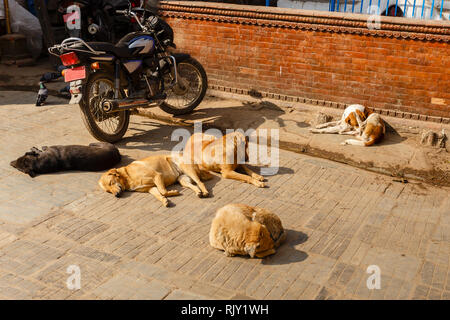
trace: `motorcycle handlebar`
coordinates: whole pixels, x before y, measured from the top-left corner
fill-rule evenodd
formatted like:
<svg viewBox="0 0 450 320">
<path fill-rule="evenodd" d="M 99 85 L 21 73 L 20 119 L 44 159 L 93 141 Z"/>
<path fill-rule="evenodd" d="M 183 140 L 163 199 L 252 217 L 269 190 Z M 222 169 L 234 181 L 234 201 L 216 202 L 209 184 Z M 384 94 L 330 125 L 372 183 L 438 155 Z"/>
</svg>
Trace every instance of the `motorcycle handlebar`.
<svg viewBox="0 0 450 320">
<path fill-rule="evenodd" d="M 128 14 L 128 10 L 116 10 L 116 13 L 119 14 Z"/>
</svg>

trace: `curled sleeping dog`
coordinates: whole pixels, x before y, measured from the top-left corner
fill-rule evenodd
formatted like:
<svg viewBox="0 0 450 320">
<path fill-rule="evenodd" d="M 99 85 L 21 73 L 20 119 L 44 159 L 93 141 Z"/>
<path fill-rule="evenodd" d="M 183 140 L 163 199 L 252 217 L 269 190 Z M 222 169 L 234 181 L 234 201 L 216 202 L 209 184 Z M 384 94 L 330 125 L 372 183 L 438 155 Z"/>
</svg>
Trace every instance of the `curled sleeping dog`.
<svg viewBox="0 0 450 320">
<path fill-rule="evenodd" d="M 232 179 L 252 184 L 261 188 L 265 187 L 264 181 L 264 177 L 254 172 L 244 164 L 249 159 L 248 152 L 248 140 L 246 136 L 237 131 L 216 139 L 215 136 L 202 133 L 195 133 L 189 138 L 184 149 L 183 154 L 185 161 L 198 164 L 201 170 L 221 173 L 222 177 L 226 179 Z M 239 168 L 243 169 L 246 174 L 242 174 L 234 171 Z"/>
<path fill-rule="evenodd" d="M 118 149 L 113 144 L 102 142 L 88 144 L 90 146 L 74 145 L 69 145 L 65 146 L 59 145 L 49 147 L 45 146 L 40 150 L 34 147 L 23 156 L 11 162 L 10 165 L 34 178 L 37 174 L 41 174 L 69 170 L 94 171 L 105 170 L 111 168 L 121 160 L 121 156 Z"/>
<path fill-rule="evenodd" d="M 248 255 L 261 258 L 276 253 L 275 249 L 286 239 L 286 233 L 282 226 L 281 220 L 274 214 L 262 208 L 253 207 L 243 204 L 228 204 L 218 210 L 215 217 L 212 222 L 209 237 L 211 246 L 218 249 L 223 250 L 226 256 L 241 255 Z"/>
<path fill-rule="evenodd" d="M 207 197 L 209 194 L 201 179 L 206 180 L 212 177 L 209 173 L 200 171 L 198 166 L 193 164 L 184 164 L 182 161 L 182 155 L 174 153 L 170 155 L 157 155 L 148 157 L 141 160 L 135 161 L 128 165 L 120 168 L 110 170 L 103 174 L 98 183 L 102 189 L 119 197 L 123 191 L 128 191 L 149 192 L 167 207 L 169 203 L 166 197 L 179 195 L 179 192 L 175 190 L 167 190 L 166 187 L 173 184 L 178 181 L 183 186 L 191 189 L 200 197 Z M 197 183 L 194 186 L 193 182 Z"/>
<path fill-rule="evenodd" d="M 309 131 L 315 133 L 334 133 L 351 135 L 360 133 L 362 124 L 372 112 L 368 109 L 361 105 L 357 104 L 349 105 L 345 110 L 340 120 L 336 121 L 329 122 L 322 124 L 318 125 L 314 128 Z"/>
<path fill-rule="evenodd" d="M 380 142 L 384 136 L 386 131 L 384 122 L 379 114 L 373 113 L 369 115 L 366 121 L 362 123 L 361 127 L 363 131 L 362 134 L 355 136 L 359 140 L 353 139 L 348 139 L 341 143 L 343 145 L 347 145 L 370 146 L 377 142 Z"/>
</svg>

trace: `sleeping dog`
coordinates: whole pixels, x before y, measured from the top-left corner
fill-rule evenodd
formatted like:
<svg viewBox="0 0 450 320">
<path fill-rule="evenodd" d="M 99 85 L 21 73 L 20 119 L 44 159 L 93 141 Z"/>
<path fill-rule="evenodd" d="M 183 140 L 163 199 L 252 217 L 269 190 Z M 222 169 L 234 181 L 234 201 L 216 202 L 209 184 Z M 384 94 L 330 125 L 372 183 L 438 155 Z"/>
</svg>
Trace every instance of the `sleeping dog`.
<svg viewBox="0 0 450 320">
<path fill-rule="evenodd" d="M 209 194 L 201 179 L 206 180 L 212 177 L 209 173 L 200 171 L 197 165 L 183 163 L 181 155 L 174 153 L 170 155 L 157 155 L 148 157 L 141 160 L 134 161 L 129 165 L 116 169 L 112 169 L 102 175 L 98 183 L 103 190 L 119 197 L 123 191 L 128 191 L 149 192 L 167 207 L 169 203 L 166 197 L 179 195 L 179 192 L 175 190 L 167 190 L 166 187 L 173 184 L 178 181 L 183 186 L 191 189 L 200 197 L 207 197 Z M 193 182 L 197 183 L 194 186 Z"/>
<path fill-rule="evenodd" d="M 359 140 L 353 139 L 348 139 L 341 143 L 343 145 L 347 145 L 370 146 L 377 142 L 381 141 L 385 134 L 386 128 L 385 130 L 385 125 L 382 119 L 379 114 L 373 113 L 369 115 L 366 121 L 363 122 L 361 126 L 363 130 L 362 134 L 355 137 Z"/>
<path fill-rule="evenodd" d="M 334 133 L 351 135 L 355 134 L 359 134 L 361 131 L 361 125 L 367 118 L 372 112 L 368 109 L 361 105 L 357 104 L 349 105 L 345 110 L 340 120 L 336 121 L 329 122 L 319 125 L 314 129 L 310 129 L 310 132 L 315 133 Z"/>
<path fill-rule="evenodd" d="M 103 142 L 92 143 L 88 146 L 76 145 L 70 145 L 64 146 L 58 145 L 49 147 L 45 146 L 40 150 L 34 147 L 30 151 L 25 153 L 25 155 L 10 163 L 11 166 L 33 177 L 39 174 L 49 173 L 68 170 L 95 171 L 99 171 L 111 168 L 121 160 L 121 156 L 118 149 L 112 144 Z"/>
<path fill-rule="evenodd" d="M 248 153 L 248 137 L 237 131 L 229 134 L 217 139 L 215 136 L 202 133 L 194 133 L 188 140 L 184 149 L 183 154 L 185 161 L 189 161 L 192 163 L 198 164 L 201 170 L 221 173 L 222 177 L 226 179 L 232 179 L 252 184 L 261 188 L 265 187 L 264 181 L 264 177 L 254 172 L 243 163 L 249 158 Z M 234 171 L 239 168 L 243 169 L 246 174 L 239 173 Z"/>
<path fill-rule="evenodd" d="M 244 255 L 250 255 L 251 258 L 256 257 L 262 258 L 275 253 L 275 249 L 286 239 L 286 233 L 278 216 L 262 208 L 253 207 L 243 204 L 228 204 L 218 210 L 215 217 L 212 222 L 209 237 L 211 246 L 217 249 L 224 250 L 225 256 Z"/>
</svg>

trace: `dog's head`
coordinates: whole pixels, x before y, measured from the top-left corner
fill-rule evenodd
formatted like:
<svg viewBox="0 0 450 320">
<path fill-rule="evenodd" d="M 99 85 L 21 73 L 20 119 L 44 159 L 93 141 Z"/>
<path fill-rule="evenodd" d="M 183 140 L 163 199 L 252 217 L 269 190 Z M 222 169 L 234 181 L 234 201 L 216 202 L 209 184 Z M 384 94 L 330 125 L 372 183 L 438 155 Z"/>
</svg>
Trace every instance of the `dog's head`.
<svg viewBox="0 0 450 320">
<path fill-rule="evenodd" d="M 259 252 L 263 252 L 274 248 L 274 243 L 267 228 L 263 225 L 255 222 L 251 226 L 247 232 L 245 248 L 246 253 L 249 254 L 252 258 Z"/>
<path fill-rule="evenodd" d="M 39 156 L 39 153 L 32 149 L 31 151 L 25 153 L 25 155 L 11 162 L 10 165 L 15 168 L 27 174 L 31 177 L 35 177 L 36 175 L 36 162 Z"/>
<path fill-rule="evenodd" d="M 118 171 L 117 169 L 110 169 L 110 170 L 103 174 L 98 182 L 101 188 L 105 191 L 113 194 L 114 196 L 119 197 L 125 189 L 125 184 L 124 179 Z"/>
<path fill-rule="evenodd" d="M 351 112 L 345 120 L 345 122 L 349 125 L 353 127 L 358 127 L 359 125 L 359 124 L 356 118 L 356 114 L 357 114 L 362 122 L 364 122 L 367 118 L 370 113 L 372 113 L 371 111 L 366 108 L 364 112 L 362 112 L 359 110 L 355 110 L 355 112 Z"/>
</svg>

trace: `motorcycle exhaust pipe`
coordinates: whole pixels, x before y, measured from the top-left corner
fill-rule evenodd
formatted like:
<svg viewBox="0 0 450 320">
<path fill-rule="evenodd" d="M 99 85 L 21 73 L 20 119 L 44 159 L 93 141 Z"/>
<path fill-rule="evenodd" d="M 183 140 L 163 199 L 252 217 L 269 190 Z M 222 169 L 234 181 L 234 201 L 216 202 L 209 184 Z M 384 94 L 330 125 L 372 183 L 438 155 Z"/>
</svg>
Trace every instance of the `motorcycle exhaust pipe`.
<svg viewBox="0 0 450 320">
<path fill-rule="evenodd" d="M 121 100 L 107 100 L 103 102 L 102 107 L 103 111 L 107 113 L 110 113 L 138 108 L 154 107 L 159 105 L 160 101 L 137 100 L 127 99 L 123 99 Z"/>
</svg>

